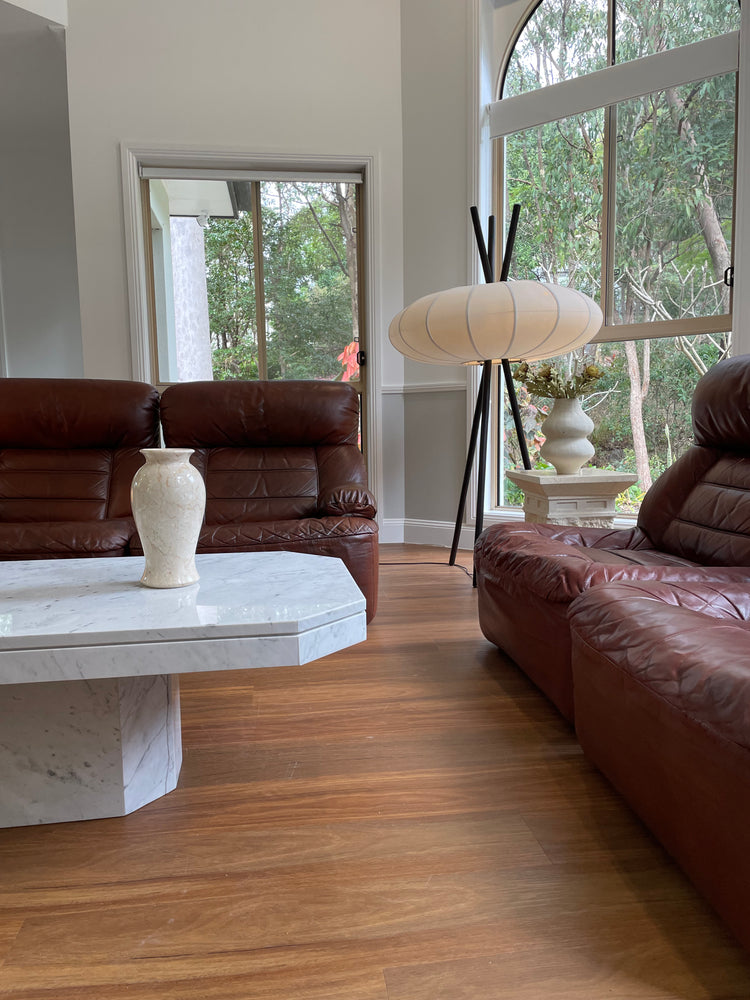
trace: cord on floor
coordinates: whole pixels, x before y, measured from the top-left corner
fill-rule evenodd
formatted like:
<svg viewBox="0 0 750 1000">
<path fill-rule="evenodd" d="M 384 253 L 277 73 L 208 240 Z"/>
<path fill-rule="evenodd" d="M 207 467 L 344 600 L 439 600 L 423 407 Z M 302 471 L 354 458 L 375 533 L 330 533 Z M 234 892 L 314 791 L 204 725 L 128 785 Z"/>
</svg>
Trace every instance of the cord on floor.
<svg viewBox="0 0 750 1000">
<path fill-rule="evenodd" d="M 391 566 L 414 565 L 427 565 L 450 566 L 449 562 L 425 561 L 404 561 L 402 562 L 379 562 L 379 566 Z M 461 569 L 467 576 L 472 577 L 473 573 L 465 567 L 457 563 L 452 567 Z"/>
</svg>

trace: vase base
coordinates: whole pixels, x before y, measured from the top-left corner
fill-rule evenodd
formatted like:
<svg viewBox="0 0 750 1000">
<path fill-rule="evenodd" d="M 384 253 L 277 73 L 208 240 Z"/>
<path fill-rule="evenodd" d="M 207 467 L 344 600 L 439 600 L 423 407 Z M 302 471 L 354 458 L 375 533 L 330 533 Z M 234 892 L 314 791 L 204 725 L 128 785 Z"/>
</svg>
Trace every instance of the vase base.
<svg viewBox="0 0 750 1000">
<path fill-rule="evenodd" d="M 177 580 L 171 579 L 148 579 L 142 576 L 139 582 L 143 586 L 153 589 L 175 589 L 188 587 L 200 581 L 198 574 L 187 579 L 181 578 Z"/>
</svg>

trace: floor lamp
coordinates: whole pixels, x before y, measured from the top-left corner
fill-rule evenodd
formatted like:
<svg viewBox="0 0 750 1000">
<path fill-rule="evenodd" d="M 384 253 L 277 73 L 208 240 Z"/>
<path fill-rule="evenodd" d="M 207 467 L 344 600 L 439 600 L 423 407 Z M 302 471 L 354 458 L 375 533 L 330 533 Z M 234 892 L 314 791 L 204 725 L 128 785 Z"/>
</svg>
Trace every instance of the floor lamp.
<svg viewBox="0 0 750 1000">
<path fill-rule="evenodd" d="M 486 283 L 454 288 L 424 296 L 397 314 L 389 326 L 389 339 L 397 350 L 410 359 L 436 365 L 482 365 L 483 369 L 474 416 L 450 559 L 451 566 L 455 560 L 478 435 L 480 440 L 475 542 L 482 530 L 485 490 L 491 371 L 493 364 L 502 364 L 524 463 L 530 469 L 530 463 L 510 370 L 510 360 L 536 361 L 565 354 L 591 341 L 602 326 L 602 311 L 590 297 L 572 288 L 536 281 L 508 281 L 507 277 L 518 213 L 515 205 L 500 280 L 494 281 L 492 262 L 494 235 L 494 218 L 490 218 L 486 245 L 475 208 L 471 212 Z"/>
</svg>

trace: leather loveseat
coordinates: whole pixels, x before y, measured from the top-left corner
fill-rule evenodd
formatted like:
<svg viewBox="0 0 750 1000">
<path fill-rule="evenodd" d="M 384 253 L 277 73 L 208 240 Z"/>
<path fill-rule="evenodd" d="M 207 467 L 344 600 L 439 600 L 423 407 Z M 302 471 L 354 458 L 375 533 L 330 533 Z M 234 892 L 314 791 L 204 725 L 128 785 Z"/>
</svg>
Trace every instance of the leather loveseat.
<svg viewBox="0 0 750 1000">
<path fill-rule="evenodd" d="M 693 397 L 694 445 L 659 478 L 644 498 L 635 528 L 618 530 L 539 524 L 502 524 L 489 527 L 478 539 L 475 551 L 480 626 L 486 637 L 507 652 L 569 720 L 574 717 L 570 633 L 567 614 L 571 601 L 586 591 L 609 581 L 724 582 L 728 587 L 738 582 L 750 586 L 750 356 L 739 356 L 716 364 L 698 383 Z"/>
<path fill-rule="evenodd" d="M 366 485 L 366 467 L 358 445 L 359 412 L 357 392 L 347 384 L 322 382 L 242 382 L 186 383 L 166 389 L 160 402 L 158 390 L 144 383 L 106 380 L 0 379 L 0 560 L 143 554 L 130 508 L 130 485 L 143 460 L 139 448 L 160 446 L 160 415 L 166 445 L 195 448 L 193 461 L 205 478 L 207 490 L 206 516 L 197 551 L 204 552 L 286 549 L 341 558 L 367 599 L 368 620 L 374 616 L 377 604 L 378 546 L 375 500 Z"/>
<path fill-rule="evenodd" d="M 102 380 L 5 378 L 0 381 L 0 560 L 68 557 L 127 555 L 135 528 L 130 505 L 130 484 L 143 459 L 138 449 L 159 446 L 158 393 L 152 386 L 138 382 Z"/>
<path fill-rule="evenodd" d="M 570 609 L 576 733 L 585 753 L 613 784 L 722 917 L 746 949 L 750 950 L 750 853 L 747 848 L 750 819 L 750 589 L 705 583 L 630 583 L 598 585 L 576 599 Z"/>
<path fill-rule="evenodd" d="M 377 604 L 378 562 L 378 534 L 375 499 L 367 488 L 366 466 L 358 445 L 359 403 L 356 391 L 345 383 L 301 381 L 273 382 L 186 382 L 168 387 L 161 397 L 161 417 L 165 446 L 194 448 L 191 460 L 204 477 L 207 494 L 206 512 L 198 543 L 197 552 L 288 550 L 341 558 L 367 600 L 368 622 L 374 616 Z"/>
</svg>

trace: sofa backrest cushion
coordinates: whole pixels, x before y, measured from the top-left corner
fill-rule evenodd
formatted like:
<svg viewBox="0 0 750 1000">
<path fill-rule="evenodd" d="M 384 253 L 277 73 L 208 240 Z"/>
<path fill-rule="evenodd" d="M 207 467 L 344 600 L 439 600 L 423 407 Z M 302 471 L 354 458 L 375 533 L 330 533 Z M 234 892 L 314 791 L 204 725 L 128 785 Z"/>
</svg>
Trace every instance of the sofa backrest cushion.
<svg viewBox="0 0 750 1000">
<path fill-rule="evenodd" d="M 359 403 L 355 389 L 343 383 L 308 381 L 266 382 L 186 382 L 168 387 L 162 395 L 161 412 L 165 446 L 195 448 L 192 460 L 205 478 L 207 495 L 206 524 L 220 524 L 245 521 L 271 521 L 318 516 L 321 495 L 344 483 L 366 484 L 366 471 L 363 457 L 358 447 Z"/>
<path fill-rule="evenodd" d="M 79 521 L 130 517 L 130 487 L 133 476 L 143 461 L 139 449 L 159 445 L 158 394 L 155 388 L 144 383 L 108 380 L 11 378 L 0 380 L 0 522 Z"/>
<path fill-rule="evenodd" d="M 693 399 L 693 426 L 696 443 L 657 480 L 643 501 L 638 522 L 655 548 L 707 565 L 750 566 L 750 356 L 743 355 L 720 362 L 699 380 Z"/>
</svg>

